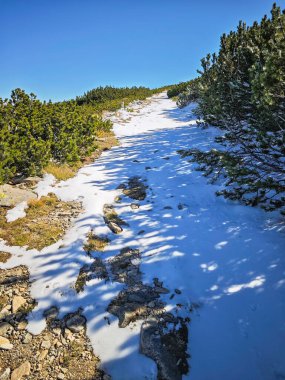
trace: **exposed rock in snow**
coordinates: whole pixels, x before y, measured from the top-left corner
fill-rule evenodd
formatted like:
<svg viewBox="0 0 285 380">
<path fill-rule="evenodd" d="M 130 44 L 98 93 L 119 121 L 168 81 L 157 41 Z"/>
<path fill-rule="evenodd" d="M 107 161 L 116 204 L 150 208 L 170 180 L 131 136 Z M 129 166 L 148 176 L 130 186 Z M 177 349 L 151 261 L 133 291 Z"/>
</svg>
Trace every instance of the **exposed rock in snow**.
<svg viewBox="0 0 285 380">
<path fill-rule="evenodd" d="M 22 202 L 26 202 L 32 199 L 36 199 L 38 197 L 37 196 L 33 191 L 25 189 L 18 188 L 18 187 L 7 184 L 3 185 L 0 185 L 0 206 L 11 207 L 13 207 Z"/>
</svg>

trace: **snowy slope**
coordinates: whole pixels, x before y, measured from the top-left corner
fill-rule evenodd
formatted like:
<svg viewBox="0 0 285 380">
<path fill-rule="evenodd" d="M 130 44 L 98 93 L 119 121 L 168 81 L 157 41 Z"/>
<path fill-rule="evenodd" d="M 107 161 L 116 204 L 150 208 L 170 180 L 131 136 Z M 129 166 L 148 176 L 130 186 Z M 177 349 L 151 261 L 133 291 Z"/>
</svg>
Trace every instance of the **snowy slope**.
<svg viewBox="0 0 285 380">
<path fill-rule="evenodd" d="M 169 290 L 180 289 L 182 293 L 170 300 L 168 294 L 164 298 L 169 310 L 175 310 L 177 302 L 182 305 L 180 314 L 190 314 L 189 345 L 191 373 L 184 377 L 194 380 L 268 380 L 285 378 L 285 238 L 282 221 L 276 216 L 270 215 L 261 210 L 247 207 L 214 196 L 216 187 L 208 184 L 186 159 L 181 159 L 176 150 L 191 147 L 206 148 L 211 146 L 215 133 L 214 129 L 202 130 L 197 127 L 191 106 L 181 110 L 177 109 L 174 102 L 162 94 L 153 98 L 150 104 L 131 113 L 123 111 L 120 118 L 115 119 L 114 129 L 122 145 L 105 152 L 95 163 L 81 169 L 76 177 L 52 187 L 53 179 L 50 175 L 38 186 L 39 195 L 53 191 L 63 200 L 82 200 L 85 209 L 63 240 L 39 252 L 5 246 L 4 242 L 0 242 L 0 250 L 12 252 L 14 256 L 2 267 L 9 267 L 21 264 L 29 265 L 32 281 L 32 295 L 38 302 L 37 308 L 31 313 L 29 326 L 30 332 L 39 333 L 44 327 L 43 310 L 52 305 L 58 305 L 62 315 L 81 306 L 88 320 L 87 331 L 96 353 L 100 358 L 104 369 L 116 380 L 156 379 L 156 366 L 151 360 L 139 354 L 139 325 L 120 329 L 116 318 L 105 312 L 106 307 L 121 289 L 121 284 L 92 280 L 79 296 L 72 288 L 82 265 L 89 262 L 82 248 L 87 232 L 93 227 L 97 233 L 109 233 L 101 216 L 104 203 L 111 203 L 120 192 L 116 187 L 134 174 L 145 178 L 149 187 L 147 196 L 138 210 L 131 210 L 130 205 L 131 201 L 126 199 L 115 209 L 129 225 L 123 233 L 113 238 L 105 253 L 101 255 L 105 259 L 119 253 L 120 249 L 127 246 L 139 248 L 143 256 L 141 268 L 145 283 L 151 283 L 154 277 L 158 277 Z M 111 324 L 106 323 L 103 316 L 109 316 Z M 140 230 L 146 231 L 141 235 L 137 235 Z"/>
</svg>

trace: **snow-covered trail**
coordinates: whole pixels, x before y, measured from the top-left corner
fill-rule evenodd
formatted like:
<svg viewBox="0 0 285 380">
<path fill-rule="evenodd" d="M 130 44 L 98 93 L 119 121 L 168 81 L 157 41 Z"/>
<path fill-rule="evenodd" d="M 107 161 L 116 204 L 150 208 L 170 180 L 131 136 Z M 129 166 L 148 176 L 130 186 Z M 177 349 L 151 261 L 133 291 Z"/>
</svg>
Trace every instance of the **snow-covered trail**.
<svg viewBox="0 0 285 380">
<path fill-rule="evenodd" d="M 94 280 L 90 281 L 83 292 L 77 295 L 73 287 L 80 269 L 89 260 L 82 248 L 87 233 L 93 227 L 96 233 L 109 233 L 102 216 L 103 204 L 114 202 L 114 197 L 120 193 L 117 186 L 135 174 L 147 180 L 149 194 L 136 211 L 130 208 L 131 200 L 124 198 L 122 203 L 115 205 L 117 212 L 129 225 L 122 234 L 111 237 L 111 243 L 100 257 L 106 259 L 119 253 L 120 249 L 127 246 L 140 249 L 142 253 L 142 270 L 144 283 L 151 283 L 154 277 L 158 277 L 171 292 L 178 288 L 182 291 L 170 300 L 168 293 L 163 299 L 173 312 L 180 303 L 179 313 L 186 316 L 192 308 L 189 332 L 190 374 L 184 377 L 194 380 L 268 380 L 285 378 L 285 239 L 282 223 L 278 216 L 270 215 L 261 210 L 247 207 L 218 198 L 214 194 L 217 188 L 206 181 L 187 159 L 181 159 L 176 150 L 192 147 L 206 148 L 211 146 L 215 130 L 202 130 L 197 127 L 191 106 L 181 110 L 177 109 L 174 102 L 162 94 L 153 98 L 147 106 L 131 113 L 123 112 L 121 116 L 125 121 L 116 120 L 114 129 L 122 144 L 106 152 L 94 163 L 81 169 L 76 177 L 52 187 L 52 177 L 48 177 L 39 186 L 38 190 L 41 195 L 53 191 L 63 200 L 81 199 L 85 209 L 63 240 L 39 252 L 6 246 L 0 242 L 0 249 L 14 253 L 11 260 L 2 267 L 8 267 L 24 264 L 29 266 L 32 279 L 32 295 L 38 302 L 37 309 L 31 313 L 29 327 L 32 332 L 37 333 L 44 327 L 42 311 L 52 305 L 58 305 L 62 315 L 81 306 L 88 321 L 87 330 L 96 354 L 100 357 L 104 369 L 116 380 L 139 380 L 156 378 L 156 367 L 153 361 L 139 354 L 139 322 L 134 326 L 119 329 L 117 319 L 105 311 L 108 304 L 122 288 L 122 284 Z M 110 325 L 105 321 L 104 316 L 108 316 Z"/>
</svg>

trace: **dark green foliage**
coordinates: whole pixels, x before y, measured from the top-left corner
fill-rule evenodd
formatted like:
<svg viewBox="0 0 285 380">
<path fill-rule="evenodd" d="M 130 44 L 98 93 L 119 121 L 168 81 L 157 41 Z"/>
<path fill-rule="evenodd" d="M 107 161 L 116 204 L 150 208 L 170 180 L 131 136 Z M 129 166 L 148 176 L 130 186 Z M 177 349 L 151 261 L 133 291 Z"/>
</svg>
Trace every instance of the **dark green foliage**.
<svg viewBox="0 0 285 380">
<path fill-rule="evenodd" d="M 200 78 L 196 78 L 188 82 L 188 84 L 185 90 L 178 95 L 177 105 L 181 108 L 192 102 L 197 102 L 200 96 Z"/>
<path fill-rule="evenodd" d="M 110 121 L 102 121 L 101 112 L 105 110 L 113 111 L 121 107 L 122 101 L 126 105 L 135 100 L 141 100 L 163 90 L 164 88 L 152 90 L 144 87 L 118 88 L 108 86 L 93 89 L 75 100 L 53 103 L 40 102 L 33 94 L 28 95 L 22 89 L 12 90 L 11 99 L 4 100 L 0 98 L 0 183 L 5 183 L 17 174 L 30 175 L 40 174 L 43 168 L 51 161 L 62 164 L 63 163 L 74 164 L 92 153 L 96 147 L 96 136 L 102 132 L 109 132 L 112 126 Z"/>
<path fill-rule="evenodd" d="M 199 88 L 198 114 L 208 123 L 217 126 L 221 129 L 221 136 L 215 140 L 220 144 L 221 149 L 208 152 L 190 151 L 194 160 L 200 164 L 200 169 L 214 181 L 220 178 L 225 178 L 224 189 L 218 193 L 233 200 L 237 199 L 253 206 L 260 204 L 267 210 L 273 210 L 279 208 L 284 212 L 285 202 L 285 15 L 274 3 L 271 18 L 264 17 L 260 23 L 255 22 L 250 28 L 241 22 L 236 31 L 222 36 L 218 54 L 209 55 L 202 60 L 202 70 L 200 71 Z"/>
<path fill-rule="evenodd" d="M 86 104 L 91 105 L 98 111 L 107 110 L 114 111 L 121 107 L 122 101 L 126 105 L 135 100 L 142 100 L 154 94 L 162 91 L 162 88 L 156 89 L 150 89 L 145 87 L 117 88 L 110 86 L 106 86 L 104 87 L 99 87 L 86 92 L 84 95 L 76 97 L 77 104 L 82 105 Z"/>
<path fill-rule="evenodd" d="M 110 130 L 111 126 L 110 122 L 105 122 L 99 117 L 91 113 L 89 109 L 78 106 L 75 102 L 47 103 L 37 100 L 33 94 L 29 95 L 22 90 L 16 88 L 11 95 L 11 99 L 7 100 L 0 99 L 0 183 L 6 182 L 16 174 L 31 175 L 39 174 L 44 166 L 52 159 L 57 162 L 61 162 L 74 163 L 90 153 L 95 147 L 95 139 L 97 131 Z"/>
<path fill-rule="evenodd" d="M 167 92 L 167 96 L 170 98 L 177 96 L 186 90 L 189 84 L 191 84 L 192 81 L 187 81 L 185 82 L 180 82 L 179 84 L 173 85 L 171 87 Z"/>
</svg>

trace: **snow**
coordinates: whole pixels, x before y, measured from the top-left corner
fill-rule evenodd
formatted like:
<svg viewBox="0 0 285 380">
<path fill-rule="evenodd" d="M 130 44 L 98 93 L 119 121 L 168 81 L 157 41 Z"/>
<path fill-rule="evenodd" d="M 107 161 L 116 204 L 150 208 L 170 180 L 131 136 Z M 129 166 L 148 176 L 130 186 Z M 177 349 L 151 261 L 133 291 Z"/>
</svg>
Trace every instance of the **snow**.
<svg viewBox="0 0 285 380">
<path fill-rule="evenodd" d="M 19 218 L 25 217 L 26 213 L 25 214 L 25 210 L 28 206 L 27 202 L 25 201 L 19 203 L 14 207 L 12 208 L 7 211 L 6 218 L 7 222 L 11 222 L 16 220 Z"/>
<path fill-rule="evenodd" d="M 130 206 L 131 200 L 126 198 L 115 206 L 118 213 L 129 225 L 120 235 L 110 235 L 111 243 L 100 256 L 105 260 L 119 253 L 120 249 L 127 246 L 140 249 L 142 253 L 141 269 L 144 274 L 143 283 L 152 283 L 153 277 L 158 277 L 171 292 L 179 288 L 182 293 L 169 300 L 169 294 L 162 297 L 167 304 L 167 310 L 175 311 L 177 303 L 184 305 L 177 311 L 182 315 L 191 317 L 189 332 L 189 346 L 191 373 L 183 378 L 194 380 L 256 380 L 276 379 L 285 377 L 285 256 L 284 223 L 277 214 L 268 214 L 259 209 L 247 207 L 215 196 L 217 186 L 209 185 L 201 173 L 194 170 L 195 165 L 180 157 L 176 150 L 191 148 L 208 149 L 213 146 L 214 129 L 201 129 L 197 127 L 192 105 L 182 109 L 177 109 L 175 103 L 162 94 L 154 97 L 144 108 L 138 103 L 134 108 L 134 112 L 121 111 L 114 118 L 114 130 L 120 141 L 120 145 L 106 152 L 94 163 L 81 169 L 76 177 L 55 185 L 53 176 L 46 176 L 37 188 L 38 195 L 44 195 L 52 191 L 63 200 L 81 200 L 85 209 L 62 240 L 40 252 L 17 247 L 9 247 L 0 241 L 0 250 L 11 252 L 13 256 L 2 268 L 23 264 L 29 267 L 32 282 L 31 291 L 38 304 L 29 317 L 29 330 L 33 333 L 39 333 L 46 325 L 41 313 L 50 306 L 59 305 L 61 315 L 81 307 L 87 319 L 87 331 L 96 354 L 100 357 L 103 368 L 116 380 L 139 380 L 156 378 L 156 367 L 154 362 L 139 353 L 139 323 L 125 328 L 119 328 L 117 319 L 105 311 L 110 302 L 122 288 L 122 284 L 93 280 L 89 282 L 82 293 L 77 294 L 73 287 L 80 269 L 85 264 L 90 262 L 82 247 L 91 228 L 97 233 L 109 233 L 101 215 L 104 203 L 112 203 L 115 196 L 120 194 L 117 186 L 135 174 L 147 180 L 149 194 L 138 209 L 132 210 Z M 108 316 L 110 325 L 103 318 Z M 138 236 L 140 230 L 146 231 Z"/>
</svg>

